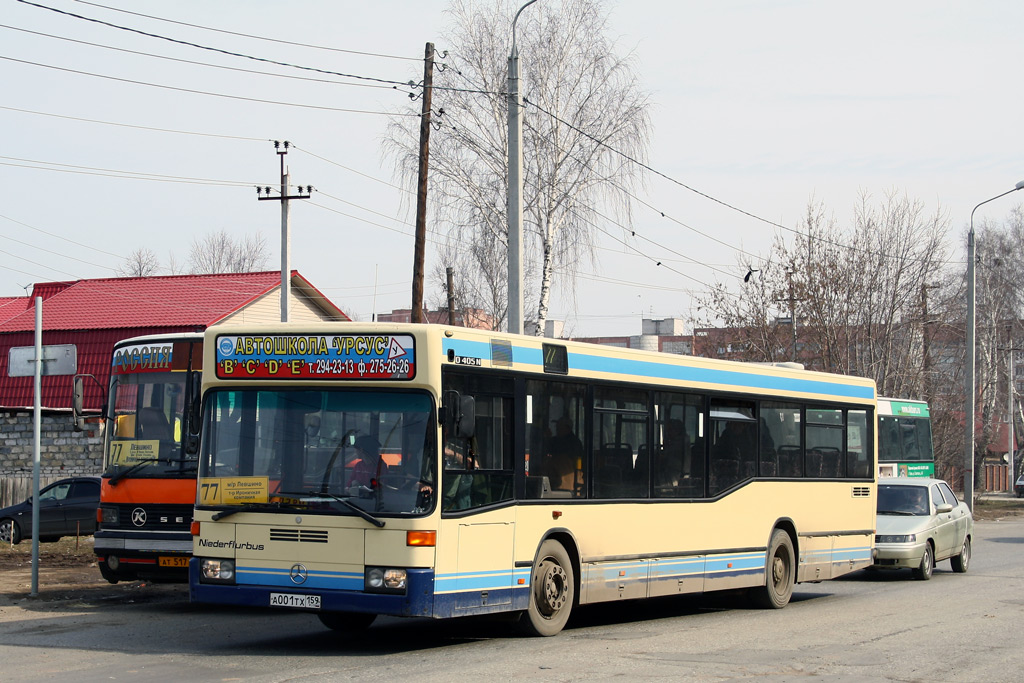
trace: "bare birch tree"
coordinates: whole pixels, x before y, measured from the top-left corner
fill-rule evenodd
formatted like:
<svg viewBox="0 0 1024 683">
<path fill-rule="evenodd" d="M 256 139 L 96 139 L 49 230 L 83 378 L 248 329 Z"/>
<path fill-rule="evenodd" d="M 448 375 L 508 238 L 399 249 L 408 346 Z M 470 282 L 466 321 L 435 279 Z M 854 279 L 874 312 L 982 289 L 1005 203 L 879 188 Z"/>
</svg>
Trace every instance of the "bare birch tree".
<svg viewBox="0 0 1024 683">
<path fill-rule="evenodd" d="M 265 269 L 270 259 L 266 239 L 261 235 L 250 235 L 234 238 L 224 229 L 217 231 L 212 231 L 201 237 L 193 239 L 188 258 L 189 270 L 193 273 L 201 273 L 205 274 L 256 271 Z"/>
<path fill-rule="evenodd" d="M 535 298 L 536 307 L 524 317 L 536 320 L 541 333 L 549 311 L 552 284 L 557 273 L 564 276 L 570 289 L 579 265 L 593 261 L 594 226 L 610 226 L 605 214 L 621 225 L 630 224 L 629 193 L 641 181 L 640 168 L 621 154 L 643 161 L 646 157 L 649 129 L 648 96 L 640 87 L 629 55 L 618 56 L 614 42 L 607 37 L 607 14 L 600 0 L 553 0 L 535 4 L 520 16 L 517 30 L 523 109 L 525 291 Z M 445 111 L 430 141 L 429 197 L 430 221 L 446 238 L 439 255 L 442 266 L 455 266 L 458 287 L 472 303 L 504 321 L 507 303 L 507 123 L 506 84 L 511 22 L 519 3 L 493 0 L 485 5 L 453 0 L 449 9 L 448 58 L 434 79 L 433 109 Z M 395 160 L 396 174 L 410 187 L 415 186 L 418 152 L 418 120 L 396 117 L 389 129 L 384 151 Z"/>
<path fill-rule="evenodd" d="M 160 267 L 159 260 L 155 253 L 146 248 L 139 248 L 132 252 L 117 269 L 118 275 L 125 277 L 144 277 L 156 274 Z"/>
</svg>

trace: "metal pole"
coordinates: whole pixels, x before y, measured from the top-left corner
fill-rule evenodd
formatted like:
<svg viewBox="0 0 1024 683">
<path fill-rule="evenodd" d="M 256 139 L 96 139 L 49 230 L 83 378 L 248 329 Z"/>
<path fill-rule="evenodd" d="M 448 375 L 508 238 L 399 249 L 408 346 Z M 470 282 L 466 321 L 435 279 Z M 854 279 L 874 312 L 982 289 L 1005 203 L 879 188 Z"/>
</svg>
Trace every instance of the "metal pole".
<svg viewBox="0 0 1024 683">
<path fill-rule="evenodd" d="M 1008 463 L 1009 469 L 1008 484 L 1008 488 L 1011 493 L 1014 491 L 1015 476 L 1014 455 L 1015 439 L 1014 434 L 1014 391 L 1015 387 L 1014 374 L 1014 350 L 1012 340 L 1012 326 L 1008 335 L 1009 356 L 1008 363 L 1009 368 L 1008 381 Z"/>
<path fill-rule="evenodd" d="M 975 206 L 971 213 L 968 239 L 967 288 L 966 353 L 967 359 L 965 375 L 965 424 L 966 430 L 964 464 L 964 500 L 968 507 L 973 511 L 975 416 L 975 374 L 976 354 L 975 343 L 976 309 L 975 293 L 976 283 L 976 249 L 973 222 L 974 213 L 980 206 L 1018 190 L 1024 189 L 1024 180 L 1021 180 L 1014 188 L 982 202 Z"/>
<path fill-rule="evenodd" d="M 33 462 L 32 527 L 32 545 L 31 596 L 36 596 L 38 592 L 39 546 L 40 504 L 39 500 L 40 480 L 40 468 L 41 454 L 40 450 L 41 430 L 41 380 L 43 363 L 42 340 L 42 297 L 35 297 L 35 341 L 34 374 Z"/>
<path fill-rule="evenodd" d="M 521 335 L 523 331 L 523 301 L 522 282 L 523 278 L 522 255 L 522 193 L 523 187 L 522 174 L 522 136 L 521 103 L 519 91 L 519 71 L 515 29 L 517 20 L 524 9 L 537 0 L 529 0 L 517 11 L 512 24 L 512 42 L 508 65 L 508 99 L 507 103 L 508 133 L 507 223 L 508 231 L 508 331 Z"/>
</svg>

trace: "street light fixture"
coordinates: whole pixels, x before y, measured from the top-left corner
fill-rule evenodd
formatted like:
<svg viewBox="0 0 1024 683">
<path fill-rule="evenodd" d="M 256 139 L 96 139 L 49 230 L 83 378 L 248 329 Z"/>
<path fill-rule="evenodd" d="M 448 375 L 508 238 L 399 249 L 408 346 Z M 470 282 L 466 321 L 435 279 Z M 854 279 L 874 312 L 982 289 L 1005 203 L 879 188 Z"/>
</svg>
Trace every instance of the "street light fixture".
<svg viewBox="0 0 1024 683">
<path fill-rule="evenodd" d="M 968 359 L 965 386 L 966 400 L 965 419 L 966 433 L 965 446 L 964 499 L 968 507 L 973 511 L 974 455 L 975 423 L 975 372 L 976 354 L 975 343 L 976 309 L 975 297 L 976 273 L 975 234 L 973 224 L 974 212 L 981 206 L 1018 190 L 1024 189 L 1024 179 L 1016 184 L 1014 188 L 977 204 L 971 212 L 968 239 L 967 267 L 968 271 L 967 325 L 966 351 Z"/>
</svg>

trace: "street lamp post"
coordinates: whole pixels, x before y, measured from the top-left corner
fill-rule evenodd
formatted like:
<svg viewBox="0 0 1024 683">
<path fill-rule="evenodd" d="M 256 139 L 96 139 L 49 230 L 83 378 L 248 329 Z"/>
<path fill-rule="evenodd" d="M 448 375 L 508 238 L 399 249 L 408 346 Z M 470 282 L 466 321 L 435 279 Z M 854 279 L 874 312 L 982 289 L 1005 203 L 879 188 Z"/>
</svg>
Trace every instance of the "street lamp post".
<svg viewBox="0 0 1024 683">
<path fill-rule="evenodd" d="M 523 334 L 522 252 L 522 195 L 523 185 L 521 172 L 522 166 L 522 131 L 518 57 L 515 34 L 516 23 L 522 11 L 536 0 L 528 0 L 515 14 L 512 24 L 512 37 L 510 55 L 508 59 L 508 92 L 507 109 L 508 133 L 507 216 L 508 240 L 508 332 Z"/>
<path fill-rule="evenodd" d="M 964 499 L 969 508 L 973 510 L 974 458 L 975 418 L 975 374 L 976 352 L 975 345 L 976 305 L 975 298 L 976 276 L 975 234 L 973 224 L 974 213 L 980 206 L 1018 190 L 1024 189 L 1024 179 L 1012 189 L 979 203 L 971 212 L 968 238 L 967 271 L 967 305 L 966 338 L 967 368 L 965 382 L 966 403 L 965 414 L 966 437 L 965 444 Z"/>
</svg>

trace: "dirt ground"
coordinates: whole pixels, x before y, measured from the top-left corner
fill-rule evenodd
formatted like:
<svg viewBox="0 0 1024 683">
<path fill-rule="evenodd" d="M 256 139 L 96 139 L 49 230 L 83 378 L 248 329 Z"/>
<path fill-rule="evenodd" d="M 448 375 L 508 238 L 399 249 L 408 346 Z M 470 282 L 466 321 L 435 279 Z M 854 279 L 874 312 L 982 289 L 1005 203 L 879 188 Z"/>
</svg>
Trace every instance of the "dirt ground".
<svg viewBox="0 0 1024 683">
<path fill-rule="evenodd" d="M 138 581 L 112 584 L 103 579 L 97 566 L 91 537 L 65 538 L 53 543 L 39 543 L 38 594 L 31 597 L 32 577 L 32 545 L 30 539 L 17 545 L 0 545 L 0 608 L 31 602 L 35 608 L 58 608 L 70 602 L 99 602 L 147 600 L 178 594 L 187 601 L 187 585 L 151 583 Z"/>
<path fill-rule="evenodd" d="M 30 540 L 12 546 L 0 545 L 0 608 L 20 604 L 29 599 L 37 609 L 51 606 L 55 609 L 70 602 L 85 602 L 138 601 L 168 598 L 187 600 L 187 586 L 183 584 L 166 584 L 137 581 L 110 584 L 101 577 L 93 551 L 92 537 L 65 538 L 53 543 L 40 543 L 39 550 L 38 596 L 31 596 L 31 575 L 32 545 Z M 1024 515 L 1024 500 L 1007 496 L 978 498 L 973 515 L 977 521 L 992 521 Z"/>
</svg>

